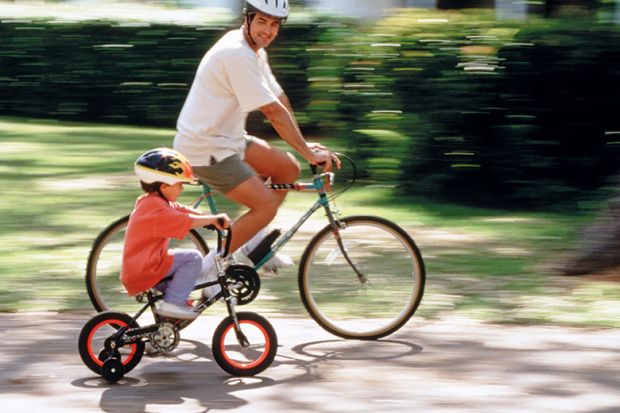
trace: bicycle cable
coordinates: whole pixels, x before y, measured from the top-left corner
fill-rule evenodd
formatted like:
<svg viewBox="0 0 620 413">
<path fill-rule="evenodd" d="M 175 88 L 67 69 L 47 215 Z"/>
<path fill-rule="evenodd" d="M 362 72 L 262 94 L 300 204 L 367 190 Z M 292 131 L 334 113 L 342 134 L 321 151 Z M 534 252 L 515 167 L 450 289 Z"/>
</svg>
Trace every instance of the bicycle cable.
<svg viewBox="0 0 620 413">
<path fill-rule="evenodd" d="M 351 158 L 344 154 L 335 152 L 334 154 L 340 158 L 344 158 L 350 163 L 352 170 L 352 176 L 347 185 L 343 188 L 331 194 L 328 198 L 330 201 L 341 195 L 341 194 L 345 192 L 349 189 L 355 184 L 357 176 L 357 169 L 354 162 Z"/>
</svg>

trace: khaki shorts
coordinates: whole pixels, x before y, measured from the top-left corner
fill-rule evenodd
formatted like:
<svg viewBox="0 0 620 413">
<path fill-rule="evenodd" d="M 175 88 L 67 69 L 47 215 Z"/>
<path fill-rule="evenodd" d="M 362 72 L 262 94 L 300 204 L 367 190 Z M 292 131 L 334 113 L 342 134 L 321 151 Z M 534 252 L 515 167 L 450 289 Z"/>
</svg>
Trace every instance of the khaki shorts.
<svg viewBox="0 0 620 413">
<path fill-rule="evenodd" d="M 248 164 L 242 160 L 238 154 L 234 154 L 218 162 L 213 163 L 215 159 L 212 159 L 212 164 L 208 166 L 199 166 L 193 167 L 194 175 L 202 182 L 207 184 L 212 188 L 224 194 L 230 191 L 246 180 L 257 175 L 254 169 Z M 246 147 L 252 144 L 256 138 L 249 136 L 246 139 Z"/>
</svg>

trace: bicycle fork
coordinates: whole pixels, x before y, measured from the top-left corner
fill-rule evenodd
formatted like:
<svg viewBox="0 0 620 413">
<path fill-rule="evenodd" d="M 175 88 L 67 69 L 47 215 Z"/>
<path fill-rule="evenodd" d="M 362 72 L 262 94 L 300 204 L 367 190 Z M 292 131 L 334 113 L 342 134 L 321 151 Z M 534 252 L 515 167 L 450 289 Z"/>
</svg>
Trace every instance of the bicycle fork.
<svg viewBox="0 0 620 413">
<path fill-rule="evenodd" d="M 323 204 L 324 208 L 332 229 L 332 232 L 339 248 L 345 260 L 354 271 L 360 283 L 364 284 L 368 283 L 368 279 L 356 266 L 351 259 L 344 245 L 340 232 L 340 230 L 345 228 L 344 223 L 340 219 L 340 214 L 337 208 L 334 207 L 334 213 L 331 209 L 324 193 L 322 195 L 324 203 Z"/>
<path fill-rule="evenodd" d="M 238 342 L 243 348 L 247 348 L 250 344 L 249 341 L 241 329 L 235 309 L 235 300 L 232 296 L 225 281 L 226 273 L 224 269 L 223 257 L 217 254 L 215 258 L 215 263 L 218 274 L 218 278 L 222 289 L 221 293 L 225 301 L 228 312 L 233 321 L 235 334 Z"/>
</svg>

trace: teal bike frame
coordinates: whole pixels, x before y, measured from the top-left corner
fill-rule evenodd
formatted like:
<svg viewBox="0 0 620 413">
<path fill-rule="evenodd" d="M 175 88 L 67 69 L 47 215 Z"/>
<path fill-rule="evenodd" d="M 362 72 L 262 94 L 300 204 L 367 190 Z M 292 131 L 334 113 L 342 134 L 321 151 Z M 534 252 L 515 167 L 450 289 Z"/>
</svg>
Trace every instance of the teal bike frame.
<svg viewBox="0 0 620 413">
<path fill-rule="evenodd" d="M 328 179 L 330 184 L 334 181 L 334 174 L 330 172 L 324 173 L 318 173 L 318 167 L 315 165 L 309 165 L 312 172 L 312 178 L 311 182 L 300 182 L 289 184 L 266 184 L 266 187 L 275 190 L 313 191 L 318 193 L 318 199 L 299 219 L 291 228 L 277 239 L 266 254 L 259 262 L 255 263 L 254 269 L 257 270 L 276 254 L 296 233 L 299 229 L 316 211 L 322 207 L 324 209 L 330 225 L 335 235 L 338 245 L 346 260 L 356 273 L 360 281 L 365 282 L 366 278 L 356 267 L 349 257 L 345 249 L 339 234 L 340 224 L 339 213 L 337 210 L 333 211 L 330 206 L 330 199 L 327 195 L 324 179 Z M 194 203 L 194 208 L 198 208 L 204 199 L 206 199 L 211 213 L 217 214 L 218 210 L 213 195 L 213 190 L 206 184 L 202 184 L 203 190 L 203 195 Z"/>
</svg>

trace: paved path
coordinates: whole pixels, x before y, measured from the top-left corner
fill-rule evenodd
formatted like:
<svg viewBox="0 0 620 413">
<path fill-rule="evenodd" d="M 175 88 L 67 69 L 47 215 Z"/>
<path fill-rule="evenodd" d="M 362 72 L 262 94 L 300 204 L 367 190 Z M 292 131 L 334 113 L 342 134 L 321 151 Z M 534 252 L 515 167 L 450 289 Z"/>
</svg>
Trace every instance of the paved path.
<svg viewBox="0 0 620 413">
<path fill-rule="evenodd" d="M 310 320 L 269 317 L 279 335 L 280 347 L 274 364 L 259 377 L 239 379 L 226 375 L 213 360 L 208 344 L 219 317 L 203 317 L 183 331 L 181 344 L 171 358 L 145 358 L 128 376 L 116 385 L 108 384 L 81 364 L 76 347 L 78 331 L 91 314 L 48 314 L 0 314 L 0 328 L 3 333 L 0 354 L 0 410 L 4 413 L 41 411 L 48 412 L 236 412 L 450 412 L 458 413 L 539 412 L 580 412 L 603 413 L 620 412 L 620 331 L 485 325 L 466 320 L 412 321 L 397 334 L 376 342 L 344 341 L 327 334 Z"/>
</svg>

